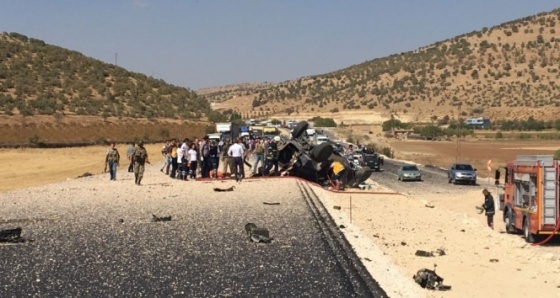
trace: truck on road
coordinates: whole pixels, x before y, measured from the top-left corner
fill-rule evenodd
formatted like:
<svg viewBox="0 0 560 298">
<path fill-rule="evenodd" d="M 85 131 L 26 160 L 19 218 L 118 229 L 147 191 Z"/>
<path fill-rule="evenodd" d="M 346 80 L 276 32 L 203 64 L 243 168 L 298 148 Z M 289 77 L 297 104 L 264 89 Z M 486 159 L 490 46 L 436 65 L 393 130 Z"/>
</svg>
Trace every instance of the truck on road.
<svg viewBox="0 0 560 298">
<path fill-rule="evenodd" d="M 503 188 L 503 193 L 499 195 L 500 208 L 503 212 L 503 219 L 508 233 L 516 233 L 522 231 L 524 239 L 529 243 L 534 242 L 534 235 L 547 235 L 551 236 L 559 234 L 560 222 L 560 160 L 554 160 L 552 155 L 519 155 L 516 159 L 507 163 L 505 170 L 505 180 Z M 496 182 L 499 181 L 500 171 L 496 171 Z"/>
</svg>

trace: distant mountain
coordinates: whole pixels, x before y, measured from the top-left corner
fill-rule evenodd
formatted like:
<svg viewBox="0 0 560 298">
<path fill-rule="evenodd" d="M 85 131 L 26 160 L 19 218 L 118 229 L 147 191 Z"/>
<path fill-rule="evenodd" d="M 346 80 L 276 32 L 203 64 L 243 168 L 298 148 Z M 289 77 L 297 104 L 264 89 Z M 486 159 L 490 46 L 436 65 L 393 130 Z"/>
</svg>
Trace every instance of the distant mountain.
<svg viewBox="0 0 560 298">
<path fill-rule="evenodd" d="M 211 109 L 207 99 L 198 97 L 194 91 L 169 84 L 161 80 L 138 73 L 130 72 L 123 68 L 87 57 L 78 52 L 47 44 L 45 42 L 16 33 L 1 33 L 0 38 L 0 113 L 7 115 L 52 115 L 56 117 L 67 115 L 94 115 L 106 117 L 159 118 L 200 119 Z"/>
<path fill-rule="evenodd" d="M 368 110 L 385 113 L 412 113 L 433 119 L 454 115 L 461 117 L 474 116 L 490 116 L 504 119 L 525 118 L 532 116 L 537 119 L 557 119 L 560 113 L 560 9 L 547 12 L 462 35 L 411 51 L 372 60 L 329 73 L 296 79 L 276 84 L 266 88 L 244 89 L 242 94 L 235 90 L 223 89 L 218 95 L 205 95 L 211 102 L 226 102 L 224 106 L 233 107 L 244 115 L 304 112 L 329 113 L 346 110 Z"/>
</svg>

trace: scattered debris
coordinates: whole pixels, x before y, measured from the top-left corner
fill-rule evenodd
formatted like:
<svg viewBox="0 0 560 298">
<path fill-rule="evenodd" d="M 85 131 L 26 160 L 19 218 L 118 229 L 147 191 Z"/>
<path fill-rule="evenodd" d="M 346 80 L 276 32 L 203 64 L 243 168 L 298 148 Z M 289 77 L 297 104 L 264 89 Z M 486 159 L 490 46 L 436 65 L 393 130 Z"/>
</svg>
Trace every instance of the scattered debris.
<svg viewBox="0 0 560 298">
<path fill-rule="evenodd" d="M 425 207 L 430 208 L 434 208 L 435 206 L 431 204 L 426 204 Z"/>
<path fill-rule="evenodd" d="M 440 248 L 438 248 L 435 253 L 440 256 L 442 256 L 446 255 L 445 249 L 442 247 Z"/>
<path fill-rule="evenodd" d="M 434 270 L 427 269 L 425 268 L 418 271 L 416 275 L 413 276 L 413 279 L 423 288 L 434 290 L 438 290 L 442 291 L 451 289 L 451 286 L 446 286 L 442 284 L 444 279 L 436 274 L 435 270 L 438 265 L 434 264 Z"/>
<path fill-rule="evenodd" d="M 500 261 L 497 259 L 490 259 L 489 261 L 493 263 L 496 263 Z"/>
<path fill-rule="evenodd" d="M 343 225 L 340 225 L 339 228 L 342 229 L 347 228 Z"/>
<path fill-rule="evenodd" d="M 245 226 L 245 230 L 247 234 L 247 235 L 252 242 L 259 243 L 270 243 L 272 239 L 270 236 L 269 230 L 265 228 L 260 228 L 255 225 L 257 224 L 251 223 L 247 223 Z"/>
<path fill-rule="evenodd" d="M 172 217 L 170 216 L 165 216 L 159 217 L 155 215 L 152 214 L 152 222 L 156 222 L 171 221 L 172 219 Z"/>
<path fill-rule="evenodd" d="M 364 260 L 367 260 L 365 261 L 371 262 L 372 260 L 368 258 L 364 258 Z"/>
<path fill-rule="evenodd" d="M 401 245 L 404 246 L 408 245 L 407 244 L 405 241 L 401 241 Z"/>
<path fill-rule="evenodd" d="M 85 173 L 77 177 L 77 178 L 81 178 L 93 176 L 94 175 L 88 172 L 85 172 Z"/>
<path fill-rule="evenodd" d="M 228 188 L 214 188 L 212 189 L 216 192 L 229 192 L 234 190 L 235 188 L 235 186 L 232 186 Z"/>
<path fill-rule="evenodd" d="M 434 257 L 434 254 L 432 252 L 420 250 L 417 250 L 415 254 L 416 256 L 427 257 Z"/>
<path fill-rule="evenodd" d="M 333 206 L 333 209 L 337 210 L 341 210 L 341 206 Z"/>
<path fill-rule="evenodd" d="M 264 205 L 280 205 L 280 203 L 278 202 L 263 202 Z"/>
<path fill-rule="evenodd" d="M 430 257 L 441 256 L 446 255 L 445 249 L 442 247 L 440 248 L 439 248 L 434 252 L 435 251 L 431 251 L 417 250 L 415 254 L 417 256 L 426 257 Z"/>
<path fill-rule="evenodd" d="M 461 232 L 465 232 L 465 230 L 463 229 L 460 230 Z"/>
<path fill-rule="evenodd" d="M 19 227 L 18 228 L 10 229 L 0 230 L 0 243 L 13 243 L 24 242 L 24 240 L 21 236 L 22 229 L 23 228 Z"/>
<path fill-rule="evenodd" d="M 119 219 L 119 223 L 124 223 L 124 219 Z"/>
</svg>

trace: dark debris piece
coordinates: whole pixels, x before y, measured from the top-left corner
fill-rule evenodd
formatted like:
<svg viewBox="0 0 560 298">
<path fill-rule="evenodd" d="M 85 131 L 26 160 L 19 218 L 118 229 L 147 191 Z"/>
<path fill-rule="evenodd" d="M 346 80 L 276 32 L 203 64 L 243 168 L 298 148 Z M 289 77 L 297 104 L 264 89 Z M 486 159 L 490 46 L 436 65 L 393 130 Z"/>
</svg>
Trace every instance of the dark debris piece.
<svg viewBox="0 0 560 298">
<path fill-rule="evenodd" d="M 249 238 L 252 242 L 259 243 L 270 243 L 272 239 L 270 236 L 269 230 L 265 228 L 260 228 L 255 225 L 257 224 L 251 223 L 247 223 L 245 226 L 245 230 Z"/>
<path fill-rule="evenodd" d="M 263 202 L 264 205 L 280 205 L 280 203 L 278 202 Z"/>
<path fill-rule="evenodd" d="M 171 221 L 172 219 L 172 217 L 170 216 L 165 216 L 159 217 L 155 215 L 152 214 L 152 222 L 156 222 Z"/>
<path fill-rule="evenodd" d="M 22 229 L 23 228 L 19 227 L 18 228 L 10 229 L 0 230 L 0 243 L 13 243 L 24 242 L 24 240 L 21 236 Z"/>
<path fill-rule="evenodd" d="M 94 175 L 88 172 L 85 172 L 85 173 L 77 177 L 77 178 L 81 178 L 93 176 Z"/>
<path fill-rule="evenodd" d="M 415 254 L 416 256 L 427 257 L 434 257 L 434 254 L 432 252 L 420 250 L 417 250 Z"/>
<path fill-rule="evenodd" d="M 425 268 L 418 271 L 416 275 L 413 276 L 413 279 L 423 288 L 434 290 L 438 290 L 442 291 L 451 289 L 451 286 L 447 286 L 443 285 L 443 278 L 436 274 L 435 269 L 435 265 L 433 270 L 427 269 Z"/>
<path fill-rule="evenodd" d="M 337 210 L 341 210 L 341 206 L 333 206 L 333 209 Z"/>
<path fill-rule="evenodd" d="M 214 188 L 212 189 L 216 192 L 229 192 L 234 190 L 235 188 L 235 186 L 232 186 L 228 188 Z"/>
</svg>

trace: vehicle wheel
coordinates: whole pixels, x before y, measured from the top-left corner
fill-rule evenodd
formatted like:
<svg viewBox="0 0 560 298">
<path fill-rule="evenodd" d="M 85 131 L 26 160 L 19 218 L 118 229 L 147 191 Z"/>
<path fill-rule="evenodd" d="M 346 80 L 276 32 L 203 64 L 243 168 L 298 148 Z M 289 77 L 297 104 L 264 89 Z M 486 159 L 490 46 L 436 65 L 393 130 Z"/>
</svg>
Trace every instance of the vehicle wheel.
<svg viewBox="0 0 560 298">
<path fill-rule="evenodd" d="M 326 161 L 330 157 L 333 152 L 333 148 L 331 144 L 327 143 L 321 143 L 321 144 L 314 147 L 313 148 L 310 153 L 310 157 L 315 161 L 318 162 L 322 162 Z"/>
<path fill-rule="evenodd" d="M 511 210 L 508 209 L 504 216 L 504 218 L 506 233 L 510 234 L 514 234 L 518 231 L 517 230 L 514 225 L 513 220 L 513 218 Z"/>
<path fill-rule="evenodd" d="M 531 233 L 530 232 L 529 228 L 528 219 L 526 218 L 524 219 L 523 228 L 523 234 L 524 238 L 527 243 L 533 243 L 534 241 L 534 239 Z"/>
<path fill-rule="evenodd" d="M 298 138 L 308 129 L 309 125 L 306 121 L 301 121 L 301 122 L 297 124 L 292 133 L 292 138 Z"/>
</svg>

